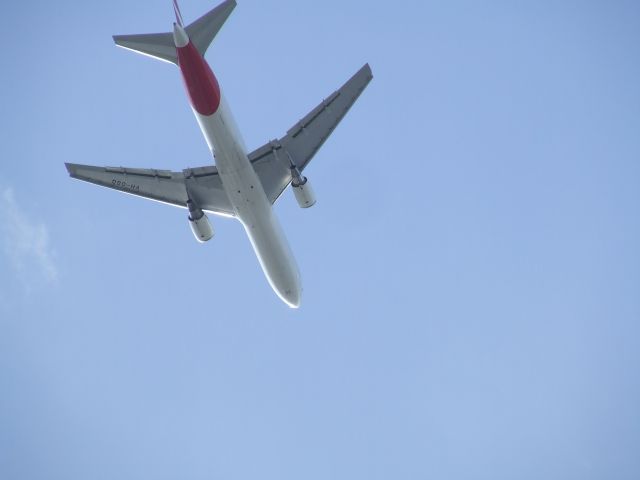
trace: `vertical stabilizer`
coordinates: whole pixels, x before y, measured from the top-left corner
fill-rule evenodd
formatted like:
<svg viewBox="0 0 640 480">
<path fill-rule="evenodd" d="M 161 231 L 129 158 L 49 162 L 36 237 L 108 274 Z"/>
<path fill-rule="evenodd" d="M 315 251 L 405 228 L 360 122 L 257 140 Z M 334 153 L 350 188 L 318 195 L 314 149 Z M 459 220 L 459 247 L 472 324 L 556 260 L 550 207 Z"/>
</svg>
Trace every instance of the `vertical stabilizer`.
<svg viewBox="0 0 640 480">
<path fill-rule="evenodd" d="M 177 24 L 181 26 L 182 27 L 184 26 L 184 22 L 182 16 L 177 0 L 173 0 L 173 6 Z"/>
</svg>

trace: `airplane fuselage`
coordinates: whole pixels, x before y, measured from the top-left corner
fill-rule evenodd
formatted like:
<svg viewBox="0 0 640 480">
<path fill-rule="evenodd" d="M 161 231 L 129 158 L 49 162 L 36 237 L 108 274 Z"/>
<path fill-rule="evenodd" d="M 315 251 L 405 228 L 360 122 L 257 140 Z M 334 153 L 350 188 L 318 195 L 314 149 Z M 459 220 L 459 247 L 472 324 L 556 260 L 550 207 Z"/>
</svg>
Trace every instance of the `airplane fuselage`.
<svg viewBox="0 0 640 480">
<path fill-rule="evenodd" d="M 272 210 L 272 206 L 255 171 L 248 158 L 246 147 L 213 72 L 203 57 L 189 39 L 186 31 L 177 23 L 174 27 L 174 37 L 178 58 L 178 62 L 193 111 L 207 143 L 215 159 L 215 163 L 224 189 L 236 213 L 237 217 L 243 225 L 266 277 L 274 290 L 284 302 L 293 307 L 299 306 L 302 289 L 299 272 L 294 258 L 279 223 Z"/>
<path fill-rule="evenodd" d="M 299 207 L 308 209 L 317 202 L 312 187 L 303 171 L 366 87 L 373 77 L 369 64 L 365 64 L 338 89 L 332 92 L 295 124 L 279 139 L 270 141 L 248 153 L 215 75 L 203 57 L 236 5 L 236 0 L 225 0 L 199 18 L 185 26 L 177 1 L 173 0 L 176 21 L 172 32 L 150 33 L 112 36 L 117 46 L 178 66 L 181 72 L 193 112 L 214 159 L 215 166 L 194 167 L 176 171 L 146 168 L 106 167 L 65 162 L 68 173 L 73 178 L 128 194 L 187 209 L 189 225 L 197 241 L 206 243 L 214 236 L 213 229 L 205 212 L 227 217 L 236 217 L 243 225 L 269 284 L 281 299 L 291 307 L 299 307 L 302 290 L 298 268 L 272 207 L 285 190 L 290 188 Z"/>
</svg>

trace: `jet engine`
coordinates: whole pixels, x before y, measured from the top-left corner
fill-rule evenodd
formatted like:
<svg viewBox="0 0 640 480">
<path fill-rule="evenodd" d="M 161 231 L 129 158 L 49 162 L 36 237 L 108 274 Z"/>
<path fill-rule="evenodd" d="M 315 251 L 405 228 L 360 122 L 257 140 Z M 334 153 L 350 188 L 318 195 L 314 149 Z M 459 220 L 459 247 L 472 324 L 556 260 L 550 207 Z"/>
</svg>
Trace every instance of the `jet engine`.
<svg viewBox="0 0 640 480">
<path fill-rule="evenodd" d="M 312 206 L 317 202 L 312 188 L 307 178 L 301 175 L 300 171 L 295 167 L 291 167 L 292 180 L 291 184 L 293 189 L 294 194 L 298 204 L 302 208 L 307 208 Z"/>
<path fill-rule="evenodd" d="M 213 229 L 205 213 L 190 200 L 188 200 L 187 205 L 189 212 L 189 220 L 191 229 L 197 241 L 203 243 L 209 240 L 213 237 L 214 233 Z"/>
</svg>

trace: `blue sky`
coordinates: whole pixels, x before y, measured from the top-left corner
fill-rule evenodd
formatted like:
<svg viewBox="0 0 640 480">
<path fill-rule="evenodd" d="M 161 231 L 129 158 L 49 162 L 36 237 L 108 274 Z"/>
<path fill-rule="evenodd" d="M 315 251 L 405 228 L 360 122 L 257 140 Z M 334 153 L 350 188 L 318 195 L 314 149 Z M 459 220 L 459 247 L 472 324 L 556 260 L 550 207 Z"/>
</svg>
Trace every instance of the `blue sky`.
<svg viewBox="0 0 640 480">
<path fill-rule="evenodd" d="M 172 21 L 171 1 L 164 1 L 15 2 L 5 7 L 0 160 L 0 479 L 355 479 L 540 479 L 634 479 L 640 477 L 640 188 L 640 9 L 636 2 L 487 2 L 241 1 L 208 53 L 250 149 L 279 136 L 367 61 L 376 78 L 306 171 L 319 197 L 316 207 L 301 211 L 289 191 L 275 206 L 303 274 L 304 292 L 301 310 L 289 310 L 269 288 L 239 223 L 213 217 L 217 237 L 204 246 L 194 242 L 185 212 L 69 179 L 63 162 L 175 169 L 211 162 L 175 68 L 114 47 L 111 34 L 168 31 Z M 215 6 L 215 1 L 182 0 L 182 12 L 187 22 Z"/>
</svg>

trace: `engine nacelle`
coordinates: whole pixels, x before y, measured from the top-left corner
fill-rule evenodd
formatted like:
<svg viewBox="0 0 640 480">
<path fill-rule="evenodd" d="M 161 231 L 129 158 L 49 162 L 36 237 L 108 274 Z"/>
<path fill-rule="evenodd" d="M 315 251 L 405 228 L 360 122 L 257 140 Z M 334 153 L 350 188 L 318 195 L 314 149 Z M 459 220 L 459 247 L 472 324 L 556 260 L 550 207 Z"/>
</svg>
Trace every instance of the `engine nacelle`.
<svg viewBox="0 0 640 480">
<path fill-rule="evenodd" d="M 194 205 L 190 199 L 187 203 L 189 210 L 189 221 L 191 229 L 197 241 L 203 243 L 211 239 L 214 235 L 213 229 L 207 217 L 201 209 Z"/>
<path fill-rule="evenodd" d="M 299 206 L 302 208 L 308 208 L 312 206 L 317 202 L 312 188 L 307 178 L 301 175 L 297 168 L 292 168 L 292 181 L 291 183 L 295 197 Z"/>
</svg>

